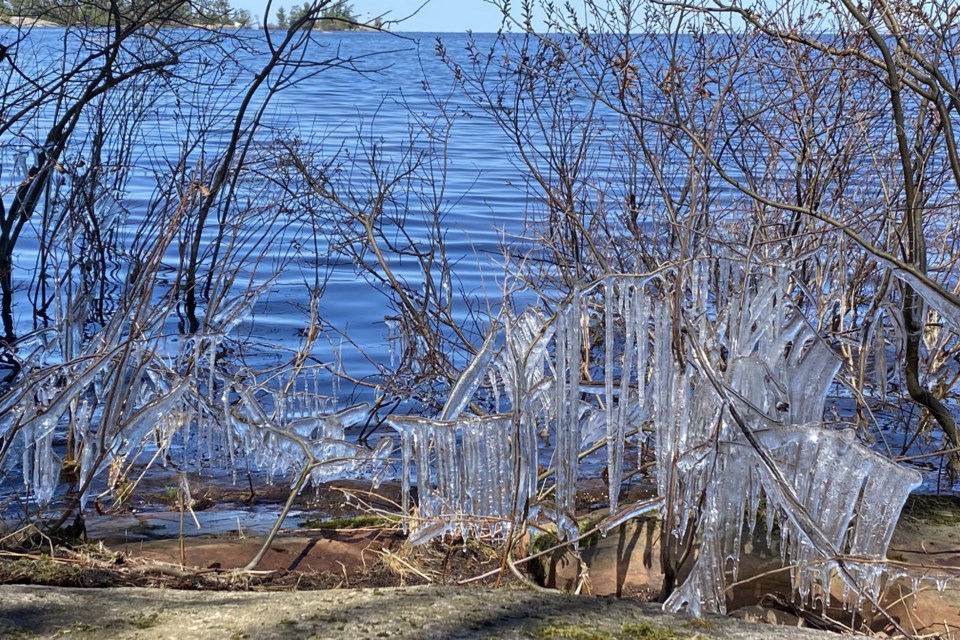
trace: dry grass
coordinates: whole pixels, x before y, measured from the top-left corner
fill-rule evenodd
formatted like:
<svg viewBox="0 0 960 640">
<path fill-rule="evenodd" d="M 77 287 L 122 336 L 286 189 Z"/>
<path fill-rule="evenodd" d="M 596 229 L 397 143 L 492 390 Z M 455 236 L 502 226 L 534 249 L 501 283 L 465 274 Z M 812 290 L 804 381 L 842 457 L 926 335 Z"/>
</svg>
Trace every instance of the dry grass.
<svg viewBox="0 0 960 640">
<path fill-rule="evenodd" d="M 344 567 L 341 573 L 302 571 L 252 571 L 191 568 L 132 556 L 110 550 L 100 544 L 75 547 L 51 546 L 41 550 L 19 551 L 0 551 L 0 584 L 35 584 L 66 587 L 156 587 L 181 589 L 238 591 L 259 590 L 366 588 L 436 584 L 454 584 L 462 580 L 500 567 L 500 553 L 494 545 L 472 540 L 437 541 L 418 547 L 402 546 L 396 549 L 380 551 L 361 567 Z M 479 584 L 494 584 L 492 578 Z"/>
</svg>

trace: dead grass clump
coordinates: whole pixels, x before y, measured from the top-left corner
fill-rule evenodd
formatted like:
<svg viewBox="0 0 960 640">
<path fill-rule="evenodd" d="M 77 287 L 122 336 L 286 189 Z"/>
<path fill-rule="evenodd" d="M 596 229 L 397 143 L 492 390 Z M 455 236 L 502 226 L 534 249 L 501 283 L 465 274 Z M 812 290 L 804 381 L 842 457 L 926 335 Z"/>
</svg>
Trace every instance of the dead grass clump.
<svg viewBox="0 0 960 640">
<path fill-rule="evenodd" d="M 493 544 L 471 540 L 436 541 L 417 547 L 401 546 L 381 551 L 359 571 L 330 572 L 326 571 L 252 571 L 191 568 L 110 551 L 101 545 L 90 545 L 76 548 L 56 547 L 51 551 L 0 551 L 0 584 L 32 584 L 67 587 L 157 587 L 178 589 L 243 591 L 256 590 L 304 590 L 350 588 L 379 588 L 433 584 L 450 584 L 498 569 L 501 564 L 499 552 Z M 495 584 L 496 577 L 492 577 L 478 584 Z"/>
<path fill-rule="evenodd" d="M 385 549 L 380 553 L 383 564 L 397 575 L 402 585 L 432 584 L 457 584 L 485 573 L 494 572 L 502 566 L 502 547 L 492 542 L 483 540 L 455 538 L 457 539 L 435 539 L 426 544 L 413 547 L 405 545 L 396 550 Z M 495 575 L 478 583 L 492 585 L 498 583 Z"/>
</svg>

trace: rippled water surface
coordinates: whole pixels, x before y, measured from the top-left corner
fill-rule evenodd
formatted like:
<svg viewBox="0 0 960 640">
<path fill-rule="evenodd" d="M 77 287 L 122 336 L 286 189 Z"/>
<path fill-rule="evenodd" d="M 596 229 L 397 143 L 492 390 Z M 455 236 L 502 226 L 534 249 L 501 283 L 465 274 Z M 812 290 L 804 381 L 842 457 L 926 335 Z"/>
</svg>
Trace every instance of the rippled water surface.
<svg viewBox="0 0 960 640">
<path fill-rule="evenodd" d="M 534 250 L 525 221 L 541 207 L 515 141 L 462 92 L 451 69 L 437 56 L 435 34 L 317 33 L 299 70 L 260 114 L 260 127 L 245 151 L 260 174 L 243 173 L 245 182 L 224 221 L 224 228 L 235 227 L 234 248 L 245 257 L 227 265 L 237 273 L 233 286 L 199 302 L 204 307 L 264 286 L 252 315 L 236 328 L 241 359 L 262 383 L 272 367 L 289 361 L 305 343 L 311 288 L 323 284 L 318 313 L 322 332 L 307 361 L 343 375 L 303 376 L 311 392 L 334 395 L 342 404 L 371 399 L 382 369 L 393 366 L 392 319 L 398 312 L 391 292 L 363 267 L 377 264 L 372 251 L 355 249 L 367 242 L 361 235 L 333 237 L 325 211 L 343 208 L 322 197 L 311 212 L 302 211 L 305 183 L 282 160 L 281 149 L 293 149 L 312 161 L 312 177 L 324 185 L 329 173 L 359 217 L 371 215 L 372 195 L 396 177 L 377 224 L 380 240 L 406 251 L 403 260 L 388 252 L 385 263 L 416 296 L 422 287 L 422 266 L 412 255 L 437 250 L 437 232 L 453 269 L 451 283 L 452 315 L 476 346 L 483 341 L 484 318 L 500 306 L 508 273 L 503 252 Z M 188 53 L 181 72 L 199 80 L 191 91 L 169 94 L 161 82 L 110 94 L 106 104 L 135 128 L 127 181 L 109 197 L 95 203 L 100 220 L 117 219 L 116 245 L 97 295 L 107 307 L 136 272 L 138 235 L 152 216 L 167 213 L 181 202 L 169 175 L 183 156 L 205 184 L 229 139 L 238 106 L 267 56 L 262 34 L 247 32 L 249 47 L 226 62 Z M 43 324 L 35 316 L 42 222 L 33 220 L 18 243 L 14 266 L 16 290 L 13 310 L 18 334 L 25 334 Z M 48 106 L 18 138 L 0 140 L 4 197 L 9 199 L 56 114 Z M 610 157 L 601 120 L 591 132 L 587 174 L 577 177 L 601 198 L 625 203 L 627 183 L 609 189 L 621 158 Z M 19 45 L 32 51 L 34 74 L 56 73 L 58 56 L 83 50 L 60 29 L 37 30 Z M 184 229 L 165 255 L 154 296 L 159 299 L 174 290 L 189 229 Z M 187 333 L 182 305 L 164 326 L 165 341 L 173 352 Z M 82 166 L 90 137 L 85 124 L 62 160 L 66 168 Z M 468 35 L 448 34 L 440 36 L 451 59 L 468 64 Z M 203 232 L 207 271 L 218 228 L 211 224 Z M 589 474 L 599 475 L 605 452 L 583 462 Z M 534 134 L 523 150 L 534 155 L 547 150 Z M 479 35 L 475 46 L 482 51 L 492 46 L 494 35 Z M 715 193 L 718 203 L 729 204 L 728 187 L 720 184 Z M 554 455 L 554 443 L 539 444 L 545 460 Z M 201 130 L 206 132 L 195 149 L 183 148 Z M 55 265 L 57 274 L 78 272 L 76 265 Z M 439 258 L 432 256 L 427 266 L 438 279 Z M 196 452 L 185 446 L 173 452 L 189 459 Z M 895 441 L 909 454 L 911 442 Z M 536 110 L 525 107 L 524 113 L 537 118 Z M 259 227 L 265 219 L 277 226 Z"/>
<path fill-rule="evenodd" d="M 376 148 L 378 166 L 389 172 L 416 151 L 438 150 L 427 173 L 435 178 L 404 185 L 394 206 L 409 213 L 403 229 L 416 242 L 423 229 L 422 218 L 434 202 L 439 205 L 447 252 L 456 263 L 453 284 L 463 295 L 455 311 L 467 319 L 467 305 L 483 307 L 500 303 L 503 276 L 502 240 L 521 236 L 527 200 L 523 186 L 526 178 L 515 157 L 512 144 L 498 126 L 471 105 L 455 86 L 452 72 L 435 54 L 435 34 L 340 33 L 319 35 L 307 51 L 307 62 L 337 58 L 355 60 L 355 69 L 333 67 L 300 73 L 300 79 L 277 94 L 264 114 L 255 145 L 303 144 L 320 157 L 336 157 L 341 172 L 355 173 L 354 187 L 371 190 L 367 162 Z M 355 265 L 321 241 L 312 244 L 302 230 L 282 234 L 252 273 L 242 269 L 238 282 L 260 282 L 280 270 L 242 331 L 256 343 L 275 346 L 257 357 L 263 366 L 284 360 L 301 342 L 309 299 L 307 289 L 319 272 L 327 280 L 319 311 L 327 331 L 314 350 L 315 359 L 327 363 L 339 360 L 351 377 L 375 376 L 376 364 L 390 361 L 385 318 L 395 313 L 385 292 L 361 278 Z M 183 142 L 201 122 L 212 130 L 203 148 L 191 153 L 191 160 L 212 162 L 225 144 L 239 100 L 263 60 L 247 51 L 234 63 L 197 59 L 197 74 L 213 72 L 219 86 L 195 92 L 189 108 L 156 86 L 143 89 L 157 100 L 147 113 L 131 157 L 130 179 L 113 206 L 127 212 L 119 244 L 127 246 L 157 197 L 165 167 L 179 159 Z M 14 266 L 17 286 L 24 292 L 35 279 L 39 231 L 34 227 L 20 240 Z M 62 29 L 35 30 L 21 46 L 32 46 L 38 68 L 62 52 Z M 6 185 L 16 184 L 18 177 L 13 161 L 18 153 L 30 153 L 34 141 L 27 136 L 6 141 Z M 19 332 L 24 333 L 36 326 L 28 297 L 17 294 L 14 312 Z M 452 57 L 465 57 L 466 34 L 441 35 Z M 421 278 L 415 264 L 398 261 L 391 264 L 399 276 L 416 285 Z M 111 274 L 117 286 L 129 272 L 128 256 L 118 251 Z M 176 342 L 183 325 L 171 322 L 167 328 L 170 342 Z M 166 261 L 172 275 L 179 258 L 172 249 Z M 48 123 L 38 119 L 35 139 L 41 139 Z M 342 333 L 357 343 L 359 349 L 348 347 Z M 480 36 L 480 44 L 491 44 L 493 35 Z M 129 94 L 118 94 L 116 100 L 131 100 Z M 67 151 L 68 162 L 79 160 Z M 131 115 L 138 105 L 129 104 Z"/>
</svg>

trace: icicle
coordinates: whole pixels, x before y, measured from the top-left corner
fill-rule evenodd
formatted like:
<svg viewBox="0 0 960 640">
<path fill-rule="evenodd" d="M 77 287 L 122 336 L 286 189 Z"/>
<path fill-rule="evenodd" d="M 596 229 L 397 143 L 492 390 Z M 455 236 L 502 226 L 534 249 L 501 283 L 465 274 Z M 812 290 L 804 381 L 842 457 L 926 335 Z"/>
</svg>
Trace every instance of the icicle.
<svg viewBox="0 0 960 640">
<path fill-rule="evenodd" d="M 118 431 L 114 439 L 114 444 L 110 449 L 116 454 L 127 455 L 140 446 L 147 433 L 158 426 L 162 420 L 180 400 L 189 387 L 189 379 L 183 377 L 168 394 L 155 398 L 150 402 L 140 407 Z"/>
<path fill-rule="evenodd" d="M 224 336 L 228 334 L 251 314 L 256 303 L 260 296 L 271 286 L 276 276 L 256 288 L 248 290 L 225 303 L 220 307 L 210 320 L 210 324 L 214 329 L 214 333 Z"/>
<path fill-rule="evenodd" d="M 418 546 L 427 543 L 432 539 L 444 534 L 449 526 L 447 522 L 441 521 L 421 525 L 415 532 L 411 533 L 407 539 L 407 544 L 411 546 Z"/>
<path fill-rule="evenodd" d="M 960 300 L 954 295 L 945 289 L 939 290 L 929 285 L 913 274 L 902 269 L 896 268 L 893 275 L 911 286 L 927 304 L 933 308 L 956 329 L 960 329 Z"/>
<path fill-rule="evenodd" d="M 98 446 L 95 436 L 88 433 L 84 435 L 81 442 L 80 469 L 80 473 L 79 477 L 81 486 L 87 486 L 88 490 L 83 492 L 80 497 L 80 506 L 81 510 L 86 508 L 87 501 L 89 500 L 89 482 L 95 470 L 93 463 L 96 457 Z"/>
<path fill-rule="evenodd" d="M 367 419 L 370 414 L 370 406 L 366 403 L 361 403 L 350 407 L 334 414 L 320 415 L 315 415 L 290 421 L 286 425 L 286 429 L 301 436 L 307 438 L 344 440 L 346 429 Z"/>
<path fill-rule="evenodd" d="M 774 279 L 759 275 L 723 306 L 719 287 L 716 325 L 687 323 L 689 344 L 730 345 L 730 352 L 716 361 L 699 349 L 693 350 L 695 366 L 680 372 L 670 358 L 668 324 L 664 302 L 655 312 L 653 387 L 658 395 L 655 422 L 657 430 L 660 495 L 675 495 L 673 531 L 684 531 L 692 513 L 701 512 L 699 557 L 688 578 L 666 604 L 667 608 L 722 611 L 726 564 L 737 574 L 744 514 L 748 516 L 747 531 L 752 529 L 762 493 L 765 497 L 768 538 L 776 518 L 779 522 L 782 561 L 793 563 L 792 580 L 799 601 L 829 600 L 830 583 L 837 567 L 833 559 L 845 551 L 868 561 L 846 563 L 857 597 L 878 595 L 883 571 L 882 560 L 902 502 L 920 479 L 917 473 L 899 467 L 856 443 L 853 431 L 839 432 L 819 428 L 826 396 L 840 363 L 799 312 L 787 313 L 784 270 L 774 269 Z M 724 414 L 715 433 L 721 397 L 738 411 L 737 424 Z M 719 384 L 715 362 L 719 364 L 725 387 Z M 751 430 L 753 440 L 743 436 L 741 425 Z M 765 428 L 775 420 L 790 426 Z M 699 499 L 706 490 L 702 511 Z M 705 286 L 697 279 L 690 286 Z M 710 376 L 692 373 L 697 368 Z"/>
<path fill-rule="evenodd" d="M 70 381 L 65 387 L 52 391 L 40 385 L 37 389 L 37 394 L 43 394 L 45 399 L 42 403 L 44 410 L 36 413 L 20 425 L 35 424 L 41 433 L 52 431 L 70 405 L 94 380 L 111 362 L 112 353 L 101 357 L 99 361 L 92 363 L 78 376 Z"/>
<path fill-rule="evenodd" d="M 379 488 L 390 472 L 390 466 L 389 462 L 394 450 L 394 444 L 392 439 L 388 437 L 382 437 L 378 442 L 371 454 L 372 465 L 371 474 L 371 482 L 374 490 Z"/>
<path fill-rule="evenodd" d="M 47 357 L 50 351 L 54 347 L 60 332 L 54 328 L 43 328 L 20 337 L 13 346 L 13 354 L 25 371 L 47 364 Z"/>
<path fill-rule="evenodd" d="M 941 594 L 945 591 L 949 581 L 949 577 L 945 574 L 938 574 L 934 576 L 936 590 Z"/>
<path fill-rule="evenodd" d="M 457 418 L 470 401 L 480 384 L 489 364 L 495 355 L 495 339 L 498 333 L 496 325 L 493 325 L 478 353 L 461 375 L 451 392 L 439 416 L 440 420 L 451 420 Z"/>
<path fill-rule="evenodd" d="M 616 422 L 614 430 L 608 425 L 608 490 L 611 514 L 615 512 L 616 507 L 619 502 L 620 489 L 623 479 L 624 448 L 626 428 L 633 405 L 630 390 L 631 377 L 634 366 L 633 362 L 636 325 L 636 305 L 634 299 L 636 292 L 634 286 L 626 286 L 622 292 L 622 316 L 625 327 L 625 332 L 620 375 Z"/>
<path fill-rule="evenodd" d="M 647 390 L 647 382 L 649 367 L 648 357 L 649 337 L 649 326 L 652 320 L 650 298 L 646 293 L 646 284 L 640 284 L 638 290 L 640 301 L 640 306 L 636 318 L 636 362 L 635 366 L 638 396 L 636 402 L 642 414 L 652 413 L 649 403 L 650 395 Z M 637 463 L 638 468 L 643 464 L 643 460 L 638 458 Z M 638 450 L 638 455 L 642 455 L 642 448 Z"/>
<path fill-rule="evenodd" d="M 512 443 L 512 415 L 479 418 L 467 418 L 454 422 L 436 421 L 412 417 L 390 417 L 387 423 L 401 432 L 404 475 L 408 473 L 408 461 L 414 457 L 417 462 L 421 520 L 438 519 L 446 523 L 446 533 L 479 534 L 491 526 L 493 533 L 504 530 L 493 518 L 508 519 L 518 507 L 514 499 L 525 500 L 526 496 L 518 492 L 517 455 Z M 427 484 L 419 471 L 424 468 L 431 445 L 435 454 L 434 461 L 436 483 Z M 404 438 L 407 432 L 415 435 L 409 447 Z M 418 437 L 427 432 L 431 434 L 430 440 Z M 456 433 L 460 433 L 458 452 Z"/>
<path fill-rule="evenodd" d="M 575 511 L 575 499 L 580 437 L 578 413 L 580 404 L 580 377 L 581 357 L 580 326 L 580 303 L 574 302 L 558 318 L 559 326 L 557 332 L 557 373 L 561 384 L 557 384 L 557 419 L 555 456 L 556 474 L 556 510 L 561 522 L 567 524 L 557 532 L 562 536 L 569 534 L 574 529 L 568 524 Z M 578 302 L 579 296 L 576 290 L 572 299 Z"/>
<path fill-rule="evenodd" d="M 882 321 L 878 312 L 875 322 L 873 332 L 874 336 L 872 353 L 874 354 L 874 372 L 876 380 L 877 390 L 877 398 L 880 402 L 885 403 L 887 396 L 888 379 L 887 374 L 886 349 L 887 348 Z"/>
<path fill-rule="evenodd" d="M 653 309 L 654 323 L 654 348 L 651 384 L 655 397 L 653 401 L 655 410 L 654 419 L 657 436 L 656 446 L 658 474 L 658 495 L 666 496 L 672 494 L 673 474 L 676 459 L 683 444 L 676 429 L 676 422 L 674 388 L 674 369 L 671 352 L 672 334 L 672 326 L 668 302 L 657 300 Z"/>
<path fill-rule="evenodd" d="M 494 411 L 498 412 L 501 411 L 501 403 L 500 386 L 497 379 L 496 368 L 492 366 L 488 371 L 488 381 L 492 394 Z"/>
<path fill-rule="evenodd" d="M 605 332 L 603 349 L 604 353 L 604 418 L 606 429 L 606 441 L 608 477 L 611 513 L 615 512 L 621 476 L 620 469 L 622 462 L 622 425 L 614 416 L 614 385 L 615 375 L 614 366 L 615 344 L 614 330 L 618 308 L 613 278 L 608 278 L 604 284 L 604 316 L 603 321 Z M 621 397 L 619 401 L 624 404 L 627 398 Z"/>
</svg>

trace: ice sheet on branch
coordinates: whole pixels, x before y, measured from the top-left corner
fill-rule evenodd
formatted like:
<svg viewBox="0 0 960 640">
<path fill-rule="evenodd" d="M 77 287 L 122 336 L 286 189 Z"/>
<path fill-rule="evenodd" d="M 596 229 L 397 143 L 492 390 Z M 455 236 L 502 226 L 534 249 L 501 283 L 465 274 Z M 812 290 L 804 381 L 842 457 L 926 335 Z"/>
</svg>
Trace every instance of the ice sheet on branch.
<svg viewBox="0 0 960 640">
<path fill-rule="evenodd" d="M 674 610 L 685 608 L 695 616 L 705 611 L 725 612 L 725 591 L 728 572 L 736 579 L 743 534 L 752 535 L 757 526 L 766 528 L 760 534 L 771 538 L 774 522 L 779 524 L 778 542 L 783 560 L 797 566 L 791 573 L 792 584 L 804 604 L 816 598 L 829 604 L 831 578 L 838 574 L 847 584 L 847 592 L 855 599 L 880 596 L 883 562 L 903 502 L 920 481 L 917 473 L 894 464 L 857 443 L 853 430 L 836 431 L 814 424 L 755 429 L 758 442 L 766 450 L 780 473 L 771 472 L 752 445 L 742 438 L 721 442 L 708 463 L 712 470 L 698 527 L 701 534 L 698 558 L 686 581 L 672 595 L 664 606 Z M 685 471 L 699 467 L 701 461 L 684 459 L 679 466 Z"/>
<path fill-rule="evenodd" d="M 855 442 L 853 431 L 838 432 L 823 424 L 826 396 L 841 363 L 793 303 L 788 293 L 785 268 L 752 273 L 733 263 L 720 263 L 704 281 L 714 291 L 715 319 L 674 312 L 684 325 L 686 365 L 674 367 L 682 382 L 674 388 L 671 406 L 692 407 L 684 419 L 687 430 L 658 419 L 658 437 L 672 433 L 678 446 L 658 452 L 659 470 L 670 480 L 661 483 L 662 496 L 677 495 L 667 527 L 677 535 L 694 526 L 700 541 L 697 560 L 688 578 L 664 605 L 674 610 L 686 608 L 693 613 L 724 610 L 727 574 L 736 578 L 744 531 L 752 532 L 764 497 L 767 537 L 778 521 L 783 561 L 794 563 L 793 584 L 801 598 L 828 599 L 831 577 L 838 574 L 847 586 L 846 595 L 856 600 L 878 596 L 886 550 L 902 504 L 921 479 L 915 471 L 904 469 Z M 739 286 L 716 286 L 723 282 L 738 282 Z M 676 460 L 676 471 L 665 469 Z"/>
<path fill-rule="evenodd" d="M 492 327 L 480 350 L 452 390 L 437 419 L 409 416 L 392 416 L 386 421 L 401 437 L 403 508 L 409 515 L 411 508 L 410 488 L 415 477 L 418 499 L 418 514 L 404 521 L 414 543 L 422 543 L 438 535 L 453 534 L 465 536 L 491 533 L 503 535 L 521 521 L 536 492 L 538 453 L 537 429 L 545 423 L 552 408 L 552 378 L 547 376 L 549 361 L 548 346 L 555 330 L 535 308 L 510 317 L 501 325 Z M 496 411 L 488 416 L 463 415 L 464 410 L 482 385 L 486 385 L 487 401 Z"/>
<path fill-rule="evenodd" d="M 895 268 L 894 273 L 899 279 L 909 284 L 921 297 L 924 301 L 932 307 L 956 329 L 960 329 L 960 301 L 954 293 L 946 289 L 938 289 L 914 274 L 903 269 Z"/>
</svg>

